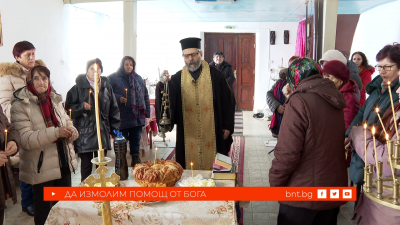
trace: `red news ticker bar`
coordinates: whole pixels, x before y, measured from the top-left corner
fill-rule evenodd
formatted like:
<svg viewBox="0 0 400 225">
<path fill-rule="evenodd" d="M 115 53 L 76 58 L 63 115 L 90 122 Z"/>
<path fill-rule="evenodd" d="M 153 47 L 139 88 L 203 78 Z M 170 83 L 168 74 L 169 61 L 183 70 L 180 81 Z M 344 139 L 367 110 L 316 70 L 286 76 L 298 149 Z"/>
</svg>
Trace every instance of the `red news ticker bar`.
<svg viewBox="0 0 400 225">
<path fill-rule="evenodd" d="M 245 201 L 356 201 L 356 187 L 112 187 L 44 187 L 44 201 L 130 201 L 137 201 L 141 200 L 156 201 L 222 201 L 226 200 Z"/>
</svg>

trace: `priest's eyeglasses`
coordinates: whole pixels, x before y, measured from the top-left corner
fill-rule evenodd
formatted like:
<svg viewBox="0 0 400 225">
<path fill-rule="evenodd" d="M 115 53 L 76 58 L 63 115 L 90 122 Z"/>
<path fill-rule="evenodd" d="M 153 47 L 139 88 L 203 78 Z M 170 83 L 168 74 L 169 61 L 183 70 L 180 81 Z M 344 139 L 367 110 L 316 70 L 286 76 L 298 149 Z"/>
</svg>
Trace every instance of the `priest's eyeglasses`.
<svg viewBox="0 0 400 225">
<path fill-rule="evenodd" d="M 391 68 L 397 64 L 392 64 L 394 65 L 389 65 L 391 66 L 387 65 L 383 66 L 377 65 L 374 67 L 379 71 L 383 71 L 381 70 L 387 71 L 391 71 Z"/>
<path fill-rule="evenodd" d="M 196 52 L 196 53 L 187 54 L 183 54 L 183 56 L 186 60 L 187 59 L 191 56 L 193 58 L 197 56 L 200 52 Z"/>
</svg>

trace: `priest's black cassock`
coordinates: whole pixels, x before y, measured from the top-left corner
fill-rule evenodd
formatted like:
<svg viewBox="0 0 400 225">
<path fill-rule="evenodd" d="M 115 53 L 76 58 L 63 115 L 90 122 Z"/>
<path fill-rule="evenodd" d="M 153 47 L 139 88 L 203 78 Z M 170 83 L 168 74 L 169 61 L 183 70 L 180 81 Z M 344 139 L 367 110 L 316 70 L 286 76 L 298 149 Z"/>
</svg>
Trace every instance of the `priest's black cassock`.
<svg viewBox="0 0 400 225">
<path fill-rule="evenodd" d="M 215 125 L 215 133 L 217 152 L 227 156 L 233 141 L 232 136 L 234 129 L 235 100 L 233 93 L 221 72 L 213 66 L 210 66 L 210 71 L 213 96 L 214 117 Z M 181 93 L 181 82 L 182 70 L 171 76 L 171 79 L 168 83 L 170 107 L 170 117 L 172 124 L 176 124 L 177 129 L 176 132 L 176 161 L 181 164 L 183 168 L 186 168 L 185 159 L 185 149 L 184 130 Z M 157 121 L 158 123 L 162 115 L 161 112 L 162 96 L 161 91 L 164 90 L 164 83 L 159 82 L 156 89 L 156 115 Z M 191 72 L 190 71 L 192 82 L 196 82 L 199 77 L 202 69 L 202 65 L 198 70 Z M 229 136 L 225 141 L 223 138 L 223 129 L 231 131 Z M 212 128 L 210 124 L 210 132 L 212 132 Z"/>
</svg>

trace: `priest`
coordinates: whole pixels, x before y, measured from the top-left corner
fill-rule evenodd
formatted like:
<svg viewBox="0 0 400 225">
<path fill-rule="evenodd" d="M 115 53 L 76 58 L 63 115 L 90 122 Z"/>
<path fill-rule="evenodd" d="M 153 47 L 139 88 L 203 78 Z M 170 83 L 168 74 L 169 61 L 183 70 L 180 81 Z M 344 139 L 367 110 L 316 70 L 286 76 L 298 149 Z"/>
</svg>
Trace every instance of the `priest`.
<svg viewBox="0 0 400 225">
<path fill-rule="evenodd" d="M 157 121 L 160 121 L 162 110 L 162 96 L 161 92 L 165 87 L 165 83 L 168 82 L 169 100 L 170 109 L 167 111 L 172 124 L 176 124 L 176 161 L 181 164 L 183 168 L 190 169 L 191 167 L 190 163 L 193 162 L 193 169 L 202 170 L 212 170 L 212 165 L 217 152 L 227 155 L 233 142 L 232 135 L 234 128 L 234 119 L 235 103 L 234 96 L 222 73 L 214 67 L 208 65 L 208 63 L 202 59 L 203 54 L 200 48 L 201 39 L 197 38 L 187 38 L 180 41 L 182 48 L 182 54 L 185 64 L 182 70 L 178 71 L 175 75 L 170 76 L 168 71 L 163 71 L 163 75 L 165 75 L 169 80 L 163 83 L 159 82 L 156 89 L 156 113 Z"/>
</svg>

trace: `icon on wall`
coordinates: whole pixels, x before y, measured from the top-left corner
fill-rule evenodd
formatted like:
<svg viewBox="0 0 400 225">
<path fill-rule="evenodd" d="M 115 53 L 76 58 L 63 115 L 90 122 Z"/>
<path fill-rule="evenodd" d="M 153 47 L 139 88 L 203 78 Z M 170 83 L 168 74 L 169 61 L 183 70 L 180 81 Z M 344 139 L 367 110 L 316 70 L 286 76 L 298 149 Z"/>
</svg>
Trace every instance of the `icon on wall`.
<svg viewBox="0 0 400 225">
<path fill-rule="evenodd" d="M 270 43 L 271 45 L 275 45 L 275 31 L 270 31 Z"/>
<path fill-rule="evenodd" d="M 289 44 L 289 30 L 284 30 L 284 44 Z"/>
</svg>

